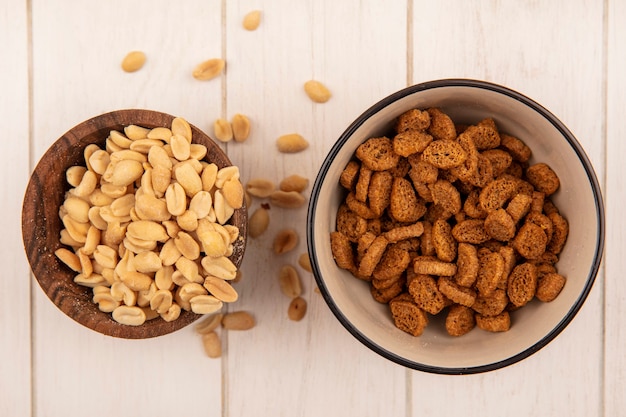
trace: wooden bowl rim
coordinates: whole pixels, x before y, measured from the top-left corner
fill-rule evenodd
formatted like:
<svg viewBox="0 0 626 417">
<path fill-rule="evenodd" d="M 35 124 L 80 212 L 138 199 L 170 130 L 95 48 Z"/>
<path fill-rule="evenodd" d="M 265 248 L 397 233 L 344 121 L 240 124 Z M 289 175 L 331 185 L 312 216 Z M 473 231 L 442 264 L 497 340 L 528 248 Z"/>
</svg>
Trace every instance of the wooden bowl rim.
<svg viewBox="0 0 626 417">
<path fill-rule="evenodd" d="M 61 193 L 49 193 L 50 186 L 67 191 L 69 187 L 65 180 L 65 172 L 68 167 L 79 164 L 84 165 L 83 149 L 90 143 L 104 144 L 110 130 L 119 130 L 128 125 L 133 124 L 149 128 L 158 127 L 170 127 L 174 116 L 162 112 L 142 109 L 123 109 L 101 114 L 84 121 L 69 130 L 52 144 L 40 159 L 32 173 L 25 192 L 22 210 L 22 234 L 25 252 L 33 274 L 42 290 L 55 305 L 70 318 L 88 328 L 105 335 L 128 339 L 144 339 L 168 334 L 182 329 L 202 316 L 183 310 L 177 320 L 166 322 L 160 317 L 146 322 L 140 326 L 121 325 L 113 320 L 110 313 L 101 312 L 92 301 L 92 290 L 72 282 L 75 274 L 54 255 L 55 250 L 63 246 L 58 240 L 61 227 L 58 211 L 64 197 Z M 216 163 L 218 168 L 233 165 L 226 153 L 206 134 L 190 123 L 194 143 L 203 143 L 208 150 L 205 160 Z M 234 251 L 230 258 L 238 268 L 241 264 L 247 240 L 247 208 L 244 201 L 243 207 L 235 211 L 230 223 L 238 225 L 241 236 L 234 245 Z"/>
</svg>

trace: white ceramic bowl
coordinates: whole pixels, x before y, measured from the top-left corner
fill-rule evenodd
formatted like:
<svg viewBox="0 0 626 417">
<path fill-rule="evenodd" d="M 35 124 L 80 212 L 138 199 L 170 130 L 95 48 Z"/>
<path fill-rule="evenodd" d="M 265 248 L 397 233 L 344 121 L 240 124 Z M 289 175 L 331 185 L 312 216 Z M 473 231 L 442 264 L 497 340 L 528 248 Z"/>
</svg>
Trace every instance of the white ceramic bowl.
<svg viewBox="0 0 626 417">
<path fill-rule="evenodd" d="M 314 275 L 323 297 L 336 317 L 351 334 L 375 352 L 397 363 L 414 369 L 441 374 L 467 374 L 494 370 L 522 360 L 548 344 L 570 323 L 583 304 L 593 285 L 602 257 L 604 241 L 604 210 L 600 188 L 592 166 L 581 146 L 569 130 L 550 112 L 529 98 L 505 87 L 482 81 L 462 79 L 446 79 L 418 84 L 395 93 L 375 104 L 355 120 L 340 137 L 325 159 L 313 187 L 308 213 L 307 238 Z M 462 337 L 447 336 L 441 315 L 429 317 L 430 323 L 421 336 L 415 337 L 395 328 L 388 306 L 375 302 L 370 293 L 369 285 L 336 266 L 330 249 L 329 235 L 335 228 L 337 209 L 346 192 L 338 185 L 341 172 L 353 155 L 358 145 L 369 138 L 386 134 L 391 130 L 394 118 L 412 108 L 440 107 L 457 123 L 475 123 L 486 117 L 493 117 L 501 130 L 521 139 L 533 150 L 532 162 L 544 162 L 550 165 L 560 177 L 561 186 L 552 198 L 570 225 L 569 236 L 557 266 L 559 273 L 567 277 L 567 282 L 560 295 L 549 304 L 535 300 L 512 314 L 512 326 L 508 332 L 490 333 L 476 328 Z"/>
</svg>

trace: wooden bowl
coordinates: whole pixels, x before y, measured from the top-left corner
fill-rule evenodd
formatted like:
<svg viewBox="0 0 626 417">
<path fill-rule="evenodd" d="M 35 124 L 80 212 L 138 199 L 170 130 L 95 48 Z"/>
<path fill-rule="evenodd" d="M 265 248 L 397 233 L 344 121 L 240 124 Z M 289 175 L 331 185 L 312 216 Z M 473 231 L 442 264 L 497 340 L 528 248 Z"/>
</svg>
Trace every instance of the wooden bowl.
<svg viewBox="0 0 626 417">
<path fill-rule="evenodd" d="M 55 250 L 63 246 L 59 240 L 63 225 L 59 217 L 59 209 L 63 202 L 65 193 L 70 187 L 66 180 L 65 172 L 70 166 L 85 165 L 83 151 L 86 146 L 93 143 L 104 148 L 106 138 L 111 130 L 122 130 L 124 126 L 134 124 L 148 128 L 161 127 L 170 127 L 174 116 L 154 111 L 132 109 L 110 112 L 90 119 L 72 128 L 55 142 L 42 157 L 34 170 L 26 189 L 22 212 L 22 229 L 24 248 L 33 273 L 40 286 L 53 303 L 68 316 L 79 323 L 102 334 L 121 338 L 134 339 L 150 338 L 171 333 L 184 327 L 198 319 L 200 315 L 183 310 L 177 320 L 168 323 L 159 317 L 138 326 L 122 325 L 113 320 L 111 314 L 100 311 L 92 299 L 92 289 L 76 284 L 73 280 L 76 273 L 70 269 L 55 256 Z M 192 124 L 193 142 L 205 145 L 208 150 L 205 160 L 214 163 L 220 168 L 233 165 L 227 156 L 212 139 Z M 236 242 L 230 259 L 238 268 L 241 264 L 245 249 L 247 233 L 247 207 L 236 209 L 229 223 L 239 227 L 241 239 Z"/>
</svg>

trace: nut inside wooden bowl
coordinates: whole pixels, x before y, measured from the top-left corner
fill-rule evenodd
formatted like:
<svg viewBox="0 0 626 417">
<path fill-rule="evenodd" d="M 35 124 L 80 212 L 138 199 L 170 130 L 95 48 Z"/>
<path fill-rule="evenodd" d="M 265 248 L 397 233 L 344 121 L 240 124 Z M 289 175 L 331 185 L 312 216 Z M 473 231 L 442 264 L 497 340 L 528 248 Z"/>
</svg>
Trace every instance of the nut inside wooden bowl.
<svg viewBox="0 0 626 417">
<path fill-rule="evenodd" d="M 74 127 L 53 143 L 39 161 L 32 174 L 25 193 L 22 212 L 22 229 L 24 248 L 33 273 L 40 286 L 53 303 L 70 318 L 91 329 L 109 336 L 131 339 L 149 338 L 167 334 L 187 326 L 201 316 L 184 309 L 178 319 L 168 322 L 158 317 L 139 326 L 130 326 L 117 323 L 109 313 L 102 312 L 92 300 L 92 289 L 73 282 L 76 274 L 55 256 L 55 250 L 63 246 L 60 242 L 60 232 L 63 226 L 59 216 L 59 208 L 63 204 L 65 193 L 70 187 L 66 180 L 66 170 L 73 165 L 85 165 L 83 152 L 86 146 L 93 143 L 104 149 L 105 142 L 111 130 L 121 130 L 126 126 L 133 124 L 148 128 L 161 127 L 170 127 L 174 116 L 155 111 L 133 109 L 115 111 L 94 117 Z M 238 268 L 241 264 L 245 249 L 247 233 L 247 209 L 245 205 L 235 211 L 228 223 L 239 227 L 240 237 L 234 244 L 234 249 L 230 259 Z M 214 163 L 220 168 L 233 165 L 226 155 L 212 139 L 192 124 L 193 143 L 204 144 L 208 151 L 205 160 Z"/>
</svg>

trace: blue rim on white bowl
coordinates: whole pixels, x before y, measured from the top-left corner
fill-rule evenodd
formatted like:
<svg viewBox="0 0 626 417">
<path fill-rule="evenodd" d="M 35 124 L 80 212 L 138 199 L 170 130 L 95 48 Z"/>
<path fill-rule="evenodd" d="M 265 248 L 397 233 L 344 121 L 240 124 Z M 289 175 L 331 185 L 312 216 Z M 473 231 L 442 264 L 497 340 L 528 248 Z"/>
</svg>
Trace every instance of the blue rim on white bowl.
<svg viewBox="0 0 626 417">
<path fill-rule="evenodd" d="M 312 189 L 307 218 L 307 242 L 313 273 L 323 298 L 340 323 L 358 340 L 373 351 L 396 363 L 412 369 L 439 374 L 470 374 L 491 371 L 511 365 L 528 357 L 545 346 L 564 330 L 581 308 L 593 286 L 602 260 L 605 231 L 604 207 L 599 183 L 591 163 L 581 145 L 565 125 L 549 111 L 533 100 L 511 89 L 489 82 L 467 79 L 442 79 L 414 85 L 392 94 L 370 107 L 349 126 L 332 147 L 322 164 Z M 536 300 L 512 314 L 512 326 L 508 332 L 491 333 L 478 329 L 458 338 L 446 335 L 441 317 L 430 317 L 431 322 L 422 335 L 416 338 L 394 327 L 388 307 L 375 301 L 371 296 L 368 283 L 355 278 L 348 272 L 337 267 L 330 251 L 330 234 L 335 228 L 336 210 L 345 193 L 338 183 L 340 174 L 359 144 L 369 138 L 390 133 L 394 119 L 407 109 L 440 107 L 457 123 L 475 123 L 486 117 L 493 117 L 500 130 L 523 140 L 534 151 L 530 162 L 545 162 L 555 170 L 561 179 L 561 188 L 551 197 L 570 225 L 568 240 L 557 264 L 558 272 L 567 277 L 567 283 L 556 300 L 546 304 Z"/>
</svg>

